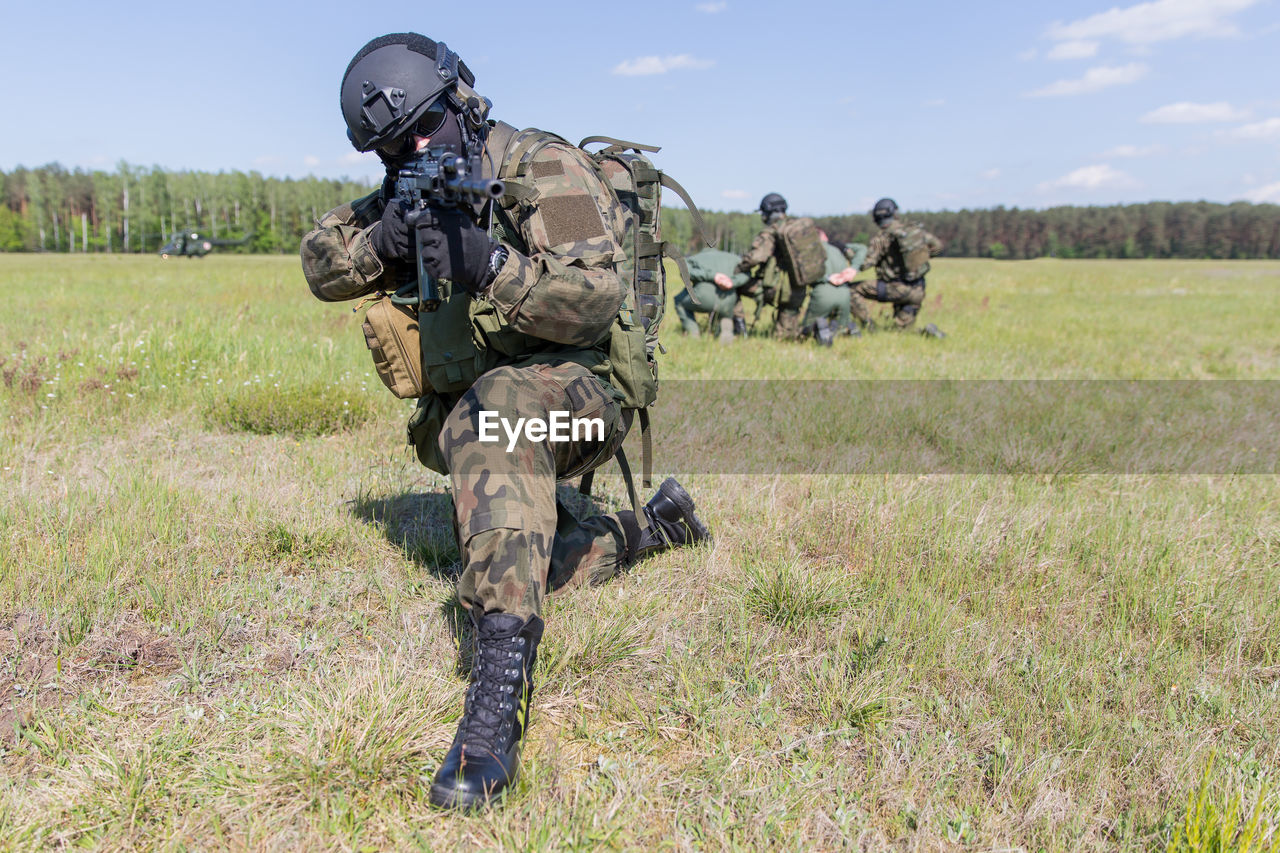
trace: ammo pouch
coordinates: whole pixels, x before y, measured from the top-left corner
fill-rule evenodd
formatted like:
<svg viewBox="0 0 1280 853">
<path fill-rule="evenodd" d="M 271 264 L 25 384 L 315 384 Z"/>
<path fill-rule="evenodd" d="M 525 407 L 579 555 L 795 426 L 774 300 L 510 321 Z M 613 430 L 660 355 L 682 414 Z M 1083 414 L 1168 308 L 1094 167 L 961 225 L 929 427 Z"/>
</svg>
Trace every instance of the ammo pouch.
<svg viewBox="0 0 1280 853">
<path fill-rule="evenodd" d="M 455 291 L 446 281 L 439 284 L 442 300 L 436 312 L 418 312 L 416 297 L 403 295 L 403 291 L 377 298 L 367 312 L 363 325 L 365 339 L 379 377 L 394 395 L 400 398 L 420 398 L 427 394 L 465 391 L 490 366 L 494 355 L 476 343 L 475 334 L 479 333 L 501 353 L 519 352 L 528 345 L 524 337 L 504 327 L 493 308 L 484 302 L 475 302 L 460 287 Z M 424 354 L 422 344 L 424 338 L 431 344 Z"/>
<path fill-rule="evenodd" d="M 376 300 L 368 310 L 362 325 L 366 344 L 370 351 L 378 376 L 395 396 L 402 399 L 421 397 L 430 388 L 424 388 L 418 314 L 414 306 L 396 302 L 392 296 L 384 295 Z"/>
</svg>

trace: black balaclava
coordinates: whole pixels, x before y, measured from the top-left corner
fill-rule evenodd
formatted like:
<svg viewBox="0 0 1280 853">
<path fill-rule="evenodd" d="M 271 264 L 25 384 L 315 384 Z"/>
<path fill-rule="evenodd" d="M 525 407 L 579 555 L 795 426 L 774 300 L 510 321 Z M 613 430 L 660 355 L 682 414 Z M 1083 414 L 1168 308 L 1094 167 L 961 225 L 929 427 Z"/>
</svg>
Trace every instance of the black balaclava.
<svg viewBox="0 0 1280 853">
<path fill-rule="evenodd" d="M 443 146 L 464 156 L 467 154 L 462 127 L 463 120 L 453 103 L 449 101 L 448 114 L 441 127 L 430 137 L 429 148 Z M 397 177 L 400 169 L 417 155 L 412 151 L 394 158 L 388 156 L 379 148 L 376 153 L 385 166 L 388 192 L 394 191 L 392 185 Z"/>
</svg>

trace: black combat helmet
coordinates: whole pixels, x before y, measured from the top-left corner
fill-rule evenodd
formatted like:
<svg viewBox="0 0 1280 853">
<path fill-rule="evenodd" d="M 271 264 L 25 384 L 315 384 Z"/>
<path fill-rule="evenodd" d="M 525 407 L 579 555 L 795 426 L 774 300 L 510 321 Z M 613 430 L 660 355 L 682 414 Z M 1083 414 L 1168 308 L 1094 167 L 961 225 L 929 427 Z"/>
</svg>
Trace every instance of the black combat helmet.
<svg viewBox="0 0 1280 853">
<path fill-rule="evenodd" d="M 396 33 L 382 36 L 369 42 L 355 55 L 344 74 L 340 91 L 341 106 L 351 142 L 358 151 L 385 149 L 413 127 L 422 126 L 422 135 L 428 136 L 445 121 L 448 106 L 452 105 L 475 128 L 482 124 L 489 105 L 487 100 L 478 97 L 472 88 L 475 78 L 469 68 L 442 42 L 437 42 L 416 33 Z"/>
<path fill-rule="evenodd" d="M 895 201 L 890 198 L 882 198 L 875 203 L 871 212 L 874 221 L 879 225 L 893 218 L 898 212 L 899 208 Z"/>
<path fill-rule="evenodd" d="M 763 197 L 760 203 L 759 209 L 762 214 L 767 215 L 774 213 L 785 213 L 787 209 L 787 203 L 784 197 L 777 193 L 769 193 Z"/>
</svg>

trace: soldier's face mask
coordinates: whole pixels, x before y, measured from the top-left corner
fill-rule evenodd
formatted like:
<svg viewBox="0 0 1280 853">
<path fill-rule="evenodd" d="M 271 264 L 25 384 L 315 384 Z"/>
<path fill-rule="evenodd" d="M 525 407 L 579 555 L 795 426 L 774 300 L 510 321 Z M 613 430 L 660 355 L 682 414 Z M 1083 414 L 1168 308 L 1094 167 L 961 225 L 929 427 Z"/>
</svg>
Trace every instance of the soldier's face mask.
<svg viewBox="0 0 1280 853">
<path fill-rule="evenodd" d="M 447 96 L 442 95 L 426 108 L 412 128 L 396 137 L 391 143 L 378 149 L 385 159 L 397 159 L 412 155 L 418 149 L 418 138 L 428 138 L 439 132 L 451 114 Z"/>
</svg>

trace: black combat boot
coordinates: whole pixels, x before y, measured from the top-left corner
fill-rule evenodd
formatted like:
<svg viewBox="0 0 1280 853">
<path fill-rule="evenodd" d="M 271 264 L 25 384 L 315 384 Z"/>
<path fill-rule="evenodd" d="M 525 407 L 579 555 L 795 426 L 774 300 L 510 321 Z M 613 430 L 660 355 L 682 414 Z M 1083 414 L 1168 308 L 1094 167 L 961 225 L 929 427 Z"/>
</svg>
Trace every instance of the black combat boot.
<svg viewBox="0 0 1280 853">
<path fill-rule="evenodd" d="M 850 336 L 856 338 L 862 338 L 862 331 L 857 321 L 851 321 L 847 327 L 847 331 Z"/>
<path fill-rule="evenodd" d="M 489 613 L 478 616 L 472 611 L 475 639 L 471 681 L 453 744 L 439 767 L 430 789 L 430 801 L 438 807 L 466 810 L 497 800 L 514 781 L 518 772 L 520 750 L 526 727 L 533 688 L 532 673 L 544 623 L 537 615 L 526 621 L 512 614 Z"/>
<path fill-rule="evenodd" d="M 817 341 L 820 346 L 829 347 L 833 346 L 835 334 L 828 319 L 824 317 L 816 320 L 814 326 L 814 335 Z"/>
<path fill-rule="evenodd" d="M 931 323 L 925 326 L 921 331 L 922 335 L 939 339 L 943 339 L 947 336 L 935 325 Z"/>
<path fill-rule="evenodd" d="M 646 526 L 641 530 L 632 518 L 632 512 L 620 513 L 626 531 L 628 564 L 668 549 L 698 543 L 711 537 L 708 529 L 696 515 L 693 500 L 674 478 L 667 478 L 660 486 L 657 493 L 642 509 Z"/>
<path fill-rule="evenodd" d="M 734 317 L 733 320 L 733 332 L 735 336 L 744 337 L 747 333 L 747 326 L 744 318 Z"/>
</svg>

